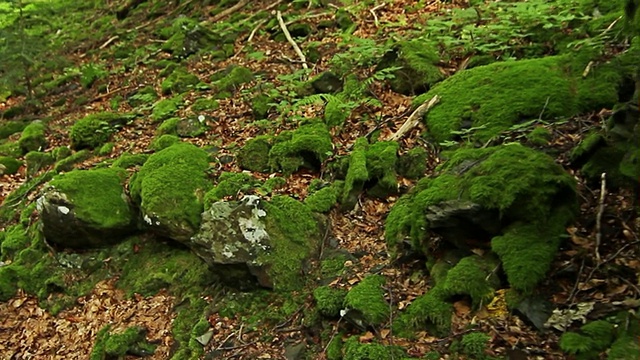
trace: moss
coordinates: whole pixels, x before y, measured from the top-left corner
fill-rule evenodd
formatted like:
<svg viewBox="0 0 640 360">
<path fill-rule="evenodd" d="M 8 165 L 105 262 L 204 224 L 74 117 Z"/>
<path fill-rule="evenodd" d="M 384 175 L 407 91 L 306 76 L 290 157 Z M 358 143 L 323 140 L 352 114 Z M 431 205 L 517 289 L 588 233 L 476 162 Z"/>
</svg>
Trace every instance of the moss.
<svg viewBox="0 0 640 360">
<path fill-rule="evenodd" d="M 310 194 L 304 201 L 304 202 L 312 211 L 325 213 L 329 211 L 338 201 L 339 197 L 342 192 L 342 187 L 343 183 L 339 181 L 329 186 L 320 189 Z"/>
<path fill-rule="evenodd" d="M 302 203 L 287 196 L 274 196 L 271 201 L 264 203 L 267 214 L 265 227 L 271 238 L 272 251 L 258 258 L 258 262 L 272 264 L 269 273 L 274 289 L 279 290 L 297 289 L 304 284 L 304 278 L 300 276 L 304 263 L 318 248 L 322 232 L 316 218 L 311 210 Z M 295 223 L 290 219 L 296 219 Z"/>
<path fill-rule="evenodd" d="M 330 134 L 324 123 L 317 122 L 301 126 L 293 132 L 281 134 L 276 140 L 269 152 L 269 163 L 272 170 L 276 171 L 280 170 L 286 174 L 291 174 L 304 165 L 313 169 L 319 169 L 321 165 L 333 151 L 333 147 Z"/>
<path fill-rule="evenodd" d="M 394 332 L 400 336 L 407 337 L 415 336 L 414 332 L 426 329 L 434 332 L 434 334 L 442 335 L 448 333 L 451 327 L 451 317 L 453 314 L 453 306 L 447 302 L 447 293 L 443 290 L 442 286 L 436 286 L 423 295 L 416 298 L 396 320 L 393 325 Z"/>
<path fill-rule="evenodd" d="M 175 135 L 165 134 L 153 140 L 151 144 L 149 145 L 149 149 L 153 150 L 158 151 L 165 149 L 175 144 L 182 143 L 179 137 Z"/>
<path fill-rule="evenodd" d="M 484 142 L 523 119 L 538 117 L 544 107 L 544 116 L 549 119 L 572 116 L 578 113 L 613 105 L 617 100 L 617 88 L 622 76 L 616 72 L 615 65 L 603 65 L 594 69 L 585 79 L 581 76 L 588 59 L 574 54 L 563 56 L 554 56 L 535 59 L 495 63 L 463 71 L 441 82 L 427 93 L 415 99 L 414 104 L 418 105 L 438 94 L 441 98 L 440 103 L 425 116 L 430 135 L 440 142 L 454 138 L 452 132 L 471 127 L 478 128 L 473 139 Z"/>
<path fill-rule="evenodd" d="M 463 335 L 461 342 L 462 352 L 466 355 L 473 359 L 484 359 L 488 357 L 484 353 L 487 349 L 491 338 L 492 337 L 484 333 L 478 332 L 473 332 Z"/>
<path fill-rule="evenodd" d="M 29 194 L 38 189 L 38 186 L 50 180 L 54 174 L 50 172 L 46 172 L 32 179 L 29 179 L 8 195 L 0 207 L 0 223 L 8 223 L 16 217 L 27 206 L 27 202 L 23 201 Z"/>
<path fill-rule="evenodd" d="M 259 94 L 252 97 L 251 100 L 251 107 L 253 116 L 255 120 L 265 119 L 267 116 L 269 111 L 272 107 L 271 103 L 274 101 L 271 97 L 265 94 Z"/>
<path fill-rule="evenodd" d="M 72 151 L 69 147 L 65 146 L 61 146 L 52 150 L 51 154 L 54 158 L 55 161 L 59 161 L 68 157 L 72 155 Z"/>
<path fill-rule="evenodd" d="M 223 172 L 218 179 L 218 184 L 209 191 L 205 196 L 205 208 L 209 208 L 212 203 L 219 201 L 228 196 L 235 196 L 242 192 L 246 192 L 259 185 L 259 181 L 248 173 L 239 173 Z"/>
<path fill-rule="evenodd" d="M 161 92 L 163 95 L 176 94 L 180 94 L 187 91 L 199 82 L 199 78 L 195 75 L 190 73 L 184 68 L 176 68 L 161 84 Z"/>
<path fill-rule="evenodd" d="M 4 167 L 3 171 L 0 172 L 3 174 L 13 174 L 17 173 L 19 169 L 23 164 L 22 162 L 12 157 L 6 156 L 0 156 L 0 164 Z"/>
<path fill-rule="evenodd" d="M 384 297 L 385 292 L 383 288 L 386 281 L 384 277 L 379 275 L 371 275 L 366 277 L 359 283 L 350 290 L 345 299 L 345 307 L 354 310 L 359 311 L 367 322 L 372 325 L 377 325 L 381 324 L 389 319 L 389 306 Z"/>
<path fill-rule="evenodd" d="M 396 346 L 387 346 L 376 343 L 360 343 L 357 336 L 353 336 L 346 340 L 343 346 L 343 360 L 359 360 L 363 359 L 372 360 L 385 360 L 397 358 L 403 358 L 405 355 L 404 351 L 400 348 Z"/>
<path fill-rule="evenodd" d="M 527 141 L 531 144 L 535 146 L 543 146 L 548 145 L 552 135 L 550 131 L 546 128 L 542 126 L 537 126 L 531 131 L 526 135 Z"/>
<path fill-rule="evenodd" d="M 373 181 L 375 184 L 368 191 L 369 194 L 376 196 L 383 197 L 397 192 L 397 178 L 396 171 L 397 153 L 399 145 L 396 141 L 381 141 L 370 145 L 366 152 L 366 164 L 368 175 L 368 181 Z"/>
<path fill-rule="evenodd" d="M 640 345 L 637 338 L 631 335 L 626 334 L 619 337 L 611 346 L 611 348 L 608 353 L 608 359 L 616 360 L 629 359 L 635 359 L 640 358 Z M 0 292 L 1 295 L 1 289 Z"/>
<path fill-rule="evenodd" d="M 85 149 L 77 152 L 57 162 L 54 167 L 54 171 L 57 173 L 61 172 L 65 172 L 73 170 L 76 164 L 80 163 L 92 157 L 93 155 L 89 150 Z"/>
<path fill-rule="evenodd" d="M 153 121 L 158 122 L 162 120 L 166 119 L 172 116 L 177 112 L 178 108 L 182 105 L 183 101 L 181 96 L 176 96 L 174 97 L 160 100 L 153 105 L 151 117 Z"/>
<path fill-rule="evenodd" d="M 397 165 L 398 173 L 407 178 L 412 179 L 417 179 L 423 176 L 426 170 L 427 152 L 423 147 L 415 147 L 410 150 L 400 158 Z"/>
<path fill-rule="evenodd" d="M 324 113 L 324 122 L 330 127 L 342 126 L 350 114 L 349 108 L 338 98 L 330 98 L 327 102 L 325 106 Z"/>
<path fill-rule="evenodd" d="M 0 145 L 0 156 L 20 157 L 23 154 L 22 150 L 19 145 L 18 142 L 5 142 L 1 144 Z"/>
<path fill-rule="evenodd" d="M 276 190 L 283 188 L 286 184 L 286 179 L 282 177 L 275 176 L 270 178 L 264 182 L 260 188 L 260 190 L 268 194 L 272 193 Z"/>
<path fill-rule="evenodd" d="M 607 185 L 611 188 L 615 188 L 629 184 L 629 179 L 621 173 L 620 165 L 622 165 L 625 158 L 626 150 L 612 146 L 607 146 L 596 149 L 591 155 L 588 160 L 581 168 L 582 174 L 590 181 L 599 183 L 603 173 L 606 173 L 607 181 Z M 637 169 L 637 165 L 632 165 L 630 169 L 623 168 L 623 171 L 633 174 L 632 171 Z M 638 180 L 634 178 L 630 180 Z"/>
<path fill-rule="evenodd" d="M 155 102 L 157 100 L 158 96 L 153 86 L 147 86 L 138 90 L 130 96 L 127 96 L 127 101 L 129 105 L 133 108 Z"/>
<path fill-rule="evenodd" d="M 320 272 L 323 279 L 331 279 L 336 277 L 342 275 L 344 269 L 344 265 L 348 258 L 345 254 L 336 252 L 321 261 L 320 266 Z"/>
<path fill-rule="evenodd" d="M 97 334 L 96 343 L 93 348 L 90 357 L 91 360 L 99 360 L 113 357 L 122 358 L 126 355 L 130 354 L 134 354 L 139 356 L 144 355 L 151 355 L 155 350 L 155 346 L 146 341 L 146 330 L 139 327 L 130 327 L 119 333 L 110 333 L 111 325 L 107 325 Z"/>
<path fill-rule="evenodd" d="M 499 265 L 499 260 L 488 257 L 483 258 L 476 255 L 462 258 L 453 268 L 449 270 L 443 285 L 446 292 L 452 295 L 457 294 L 465 294 L 470 296 L 472 300 L 473 306 L 477 307 L 481 304 L 486 302 L 492 298 L 495 291 L 500 285 L 500 281 L 495 274 L 495 271 Z"/>
<path fill-rule="evenodd" d="M 213 110 L 218 109 L 220 105 L 218 101 L 214 99 L 210 98 L 198 98 L 191 106 L 191 110 L 195 112 L 199 112 Z"/>
<path fill-rule="evenodd" d="M 341 338 L 340 334 L 338 334 L 332 338 L 326 347 L 325 353 L 328 360 L 342 360 L 342 352 L 343 342 Z"/>
<path fill-rule="evenodd" d="M 403 41 L 398 44 L 394 52 L 388 52 L 379 65 L 378 71 L 393 66 L 401 68 L 391 72 L 394 76 L 389 82 L 392 89 L 396 92 L 407 95 L 419 94 L 429 90 L 430 87 L 444 79 L 445 77 L 438 66 L 440 59 L 439 51 L 434 47 L 434 43 L 428 40 L 422 39 L 414 39 L 407 41 Z"/>
<path fill-rule="evenodd" d="M 187 302 L 184 307 L 178 309 L 178 313 L 172 327 L 172 333 L 176 342 L 178 345 L 178 349 L 171 358 L 173 360 L 198 359 L 203 353 L 203 347 L 194 338 L 202 334 L 194 334 L 194 327 L 200 320 L 206 307 L 206 302 L 196 297 L 189 297 L 185 299 Z"/>
<path fill-rule="evenodd" d="M 27 153 L 25 157 L 27 168 L 27 174 L 30 178 L 41 170 L 53 164 L 55 161 L 54 157 L 49 153 L 40 152 L 32 151 Z"/>
<path fill-rule="evenodd" d="M 1 242 L 0 249 L 1 259 L 7 261 L 5 260 L 11 259 L 21 250 L 26 248 L 31 244 L 31 240 L 27 234 L 26 229 L 21 225 L 14 225 L 7 228 L 4 233 L 4 238 Z"/>
<path fill-rule="evenodd" d="M 245 83 L 251 82 L 254 78 L 253 73 L 248 68 L 240 66 L 231 66 L 226 69 L 213 75 L 210 80 L 216 89 L 221 92 L 228 91 L 232 91 L 239 86 Z"/>
<path fill-rule="evenodd" d="M 26 153 L 30 151 L 36 151 L 44 149 L 47 145 L 47 141 L 45 135 L 46 126 L 40 121 L 34 121 L 27 125 L 24 129 L 19 140 L 18 139 L 18 144 L 23 153 Z"/>
<path fill-rule="evenodd" d="M 16 293 L 18 289 L 17 283 L 18 277 L 15 271 L 15 265 L 6 265 L 1 267 L 0 268 L 0 301 L 4 302 L 12 298 Z"/>
<path fill-rule="evenodd" d="M 321 315 L 329 317 L 338 317 L 340 314 L 340 310 L 342 310 L 347 291 L 343 289 L 335 289 L 328 286 L 320 286 L 313 291 L 313 296 L 316 302 L 317 309 Z"/>
<path fill-rule="evenodd" d="M 118 168 L 107 169 L 77 170 L 56 176 L 49 184 L 56 189 L 63 193 L 74 203 L 76 215 L 79 219 L 100 229 L 128 227 L 134 217 L 133 211 L 127 201 L 123 199 L 125 193 L 123 184 L 127 174 Z"/>
<path fill-rule="evenodd" d="M 598 132 L 590 132 L 583 138 L 577 146 L 572 149 L 569 156 L 572 163 L 585 163 L 584 159 L 587 158 L 595 152 L 600 146 L 605 144 L 605 140 L 603 136 Z"/>
<path fill-rule="evenodd" d="M 112 153 L 115 147 L 115 144 L 111 142 L 110 142 L 103 144 L 96 152 L 97 155 L 102 156 L 106 156 Z"/>
<path fill-rule="evenodd" d="M 109 140 L 112 135 L 121 127 L 127 123 L 131 119 L 131 115 L 107 112 L 92 114 L 85 117 L 76 122 L 72 127 L 70 133 L 71 147 L 76 150 L 86 148 L 93 149 L 98 148 Z"/>
<path fill-rule="evenodd" d="M 164 120 L 157 129 L 156 132 L 158 135 L 162 135 L 166 134 L 175 135 L 177 136 L 177 128 L 178 124 L 181 120 L 180 118 L 175 117 Z"/>
<path fill-rule="evenodd" d="M 358 196 L 364 186 L 364 184 L 369 178 L 369 174 L 367 170 L 367 161 L 366 152 L 368 145 L 366 138 L 358 138 L 355 143 L 349 159 L 349 165 L 342 195 L 341 202 L 344 208 L 349 209 L 353 208 L 357 202 Z"/>
<path fill-rule="evenodd" d="M 238 161 L 240 168 L 257 172 L 267 172 L 270 170 L 269 157 L 269 152 L 271 149 L 272 137 L 264 135 L 248 140 L 246 143 L 238 153 Z"/>
<path fill-rule="evenodd" d="M 112 167 L 118 167 L 124 169 L 128 169 L 137 166 L 141 166 L 145 163 L 149 156 L 150 155 L 144 154 L 137 154 L 123 153 L 120 157 L 113 162 Z"/>
<path fill-rule="evenodd" d="M 200 215 L 203 210 L 203 196 L 211 186 L 206 177 L 206 172 L 209 166 L 207 153 L 191 144 L 179 143 L 168 147 L 150 156 L 135 177 L 131 180 L 129 188 L 132 197 L 140 206 L 144 213 L 155 216 L 160 223 L 169 223 L 183 229 L 186 233 L 178 236 L 192 235 L 200 226 Z"/>
<path fill-rule="evenodd" d="M 22 132 L 27 125 L 25 122 L 21 121 L 6 121 L 6 122 L 0 125 L 0 139 L 4 139 L 16 133 L 21 132 Z"/>
<path fill-rule="evenodd" d="M 590 340 L 589 337 L 573 332 L 567 332 L 561 336 L 559 344 L 561 349 L 565 352 L 574 355 L 579 354 L 583 355 L 591 352 Z"/>
</svg>

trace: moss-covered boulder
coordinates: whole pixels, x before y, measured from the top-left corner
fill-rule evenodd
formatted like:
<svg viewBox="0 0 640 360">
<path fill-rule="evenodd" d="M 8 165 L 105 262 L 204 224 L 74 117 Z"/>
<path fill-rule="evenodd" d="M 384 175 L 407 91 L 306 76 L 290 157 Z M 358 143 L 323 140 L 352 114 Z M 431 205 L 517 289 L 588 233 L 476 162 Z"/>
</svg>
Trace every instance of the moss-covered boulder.
<svg viewBox="0 0 640 360">
<path fill-rule="evenodd" d="M 0 139 L 4 139 L 16 133 L 21 132 L 22 132 L 27 125 L 28 124 L 23 121 L 6 121 L 5 123 L 1 124 L 0 125 Z"/>
<path fill-rule="evenodd" d="M 206 125 L 204 117 L 195 118 L 194 116 L 189 118 L 171 118 L 164 121 L 158 128 L 158 134 L 170 134 L 185 138 L 190 138 L 197 137 L 203 134 L 208 130 L 208 126 Z"/>
<path fill-rule="evenodd" d="M 164 149 L 173 145 L 181 142 L 180 138 L 176 135 L 168 134 L 164 134 L 154 139 L 149 145 L 149 150 L 159 151 Z"/>
<path fill-rule="evenodd" d="M 173 116 L 177 112 L 179 107 L 183 105 L 183 100 L 181 96 L 176 96 L 171 98 L 163 99 L 153 104 L 151 117 L 153 121 L 158 122 L 169 118 Z"/>
<path fill-rule="evenodd" d="M 27 230 L 20 224 L 19 224 L 8 227 L 5 231 L 0 234 L 0 259 L 4 261 L 13 259 L 15 254 L 21 250 L 22 250 L 30 246 L 31 240 L 27 233 Z"/>
<path fill-rule="evenodd" d="M 386 239 L 390 248 L 395 249 L 408 237 L 415 248 L 424 250 L 429 256 L 432 246 L 428 234 L 429 230 L 440 233 L 448 244 L 463 250 L 478 248 L 492 249 L 499 257 L 511 286 L 520 290 L 528 291 L 543 278 L 556 252 L 566 224 L 573 219 L 577 210 L 575 180 L 548 156 L 542 153 L 518 144 L 510 144 L 497 147 L 480 149 L 461 149 L 453 153 L 448 161 L 440 169 L 440 177 L 422 179 L 409 194 L 402 197 L 393 207 L 386 221 Z"/>
<path fill-rule="evenodd" d="M 63 247 L 80 248 L 108 245 L 118 241 L 122 237 L 135 231 L 137 218 L 123 186 L 127 174 L 121 169 L 114 169 L 77 170 L 59 175 L 49 182 L 37 202 L 42 224 L 42 232 L 47 240 Z"/>
<path fill-rule="evenodd" d="M 13 174 L 17 173 L 19 169 L 23 164 L 22 162 L 18 160 L 13 157 L 7 156 L 0 156 L 0 174 Z"/>
<path fill-rule="evenodd" d="M 22 132 L 20 139 L 18 140 L 18 144 L 23 153 L 26 153 L 30 151 L 35 151 L 44 150 L 47 146 L 47 141 L 45 135 L 46 128 L 44 123 L 42 121 L 36 120 L 27 125 Z"/>
<path fill-rule="evenodd" d="M 440 54 L 433 41 L 422 39 L 413 39 L 398 43 L 392 51 L 387 52 L 378 65 L 378 71 L 390 68 L 396 69 L 391 72 L 394 76 L 389 82 L 392 89 L 396 92 L 407 95 L 412 95 L 421 94 L 427 91 L 438 82 L 442 81 L 445 76 L 438 66 L 440 59 Z"/>
<path fill-rule="evenodd" d="M 268 201 L 263 200 L 256 196 L 250 194 L 239 201 L 226 202 L 222 201 L 214 203 L 203 214 L 202 224 L 198 232 L 187 245 L 213 268 L 224 274 L 226 279 L 237 286 L 250 288 L 254 284 L 278 290 L 285 290 L 298 288 L 304 284 L 302 273 L 306 263 L 318 248 L 322 233 L 319 221 L 305 205 L 291 198 L 284 196 L 277 196 Z"/>
<path fill-rule="evenodd" d="M 319 170 L 322 163 L 333 153 L 333 146 L 331 140 L 331 135 L 326 126 L 321 121 L 304 125 L 293 131 L 284 131 L 274 140 L 274 144 L 269 152 L 269 163 L 272 170 L 277 171 L 281 171 L 286 174 L 290 174 L 296 171 L 301 167 L 305 167 L 315 170 Z"/>
<path fill-rule="evenodd" d="M 332 288 L 328 286 L 320 286 L 313 291 L 313 296 L 316 303 L 317 309 L 320 314 L 327 317 L 336 317 L 340 316 L 340 312 L 344 307 L 344 302 L 347 292 L 346 290 L 338 288 Z"/>
<path fill-rule="evenodd" d="M 75 150 L 87 148 L 92 149 L 98 148 L 108 141 L 115 132 L 120 128 L 127 124 L 128 121 L 132 119 L 133 115 L 107 112 L 103 112 L 89 115 L 77 121 L 72 127 L 70 131 L 71 147 Z"/>
<path fill-rule="evenodd" d="M 130 181 L 130 192 L 133 199 L 138 204 L 145 222 L 150 229 L 161 235 L 179 241 L 186 241 L 195 234 L 200 224 L 204 195 L 211 187 L 206 174 L 209 167 L 208 155 L 205 151 L 187 143 L 179 143 L 170 146 L 150 156 L 138 172 Z"/>
<path fill-rule="evenodd" d="M 189 73 L 186 69 L 182 68 L 176 68 L 161 84 L 161 91 L 163 95 L 176 94 L 180 94 L 187 91 L 195 85 L 199 83 L 199 79 L 195 74 Z"/>
<path fill-rule="evenodd" d="M 27 168 L 27 176 L 31 177 L 38 173 L 41 170 L 55 163 L 54 157 L 49 153 L 35 151 L 31 151 L 25 155 L 25 159 Z"/>
<path fill-rule="evenodd" d="M 269 158 L 269 154 L 272 145 L 273 137 L 267 135 L 264 135 L 248 140 L 238 153 L 238 163 L 241 168 L 244 169 L 257 172 L 268 172 L 270 169 Z"/>
<path fill-rule="evenodd" d="M 460 130 L 467 131 L 470 139 L 484 142 L 521 121 L 538 118 L 542 115 L 544 119 L 551 120 L 569 117 L 579 113 L 609 107 L 618 101 L 618 89 L 623 79 L 625 70 L 616 62 L 593 67 L 586 77 L 581 76 L 590 58 L 574 54 L 517 61 L 495 63 L 459 72 L 435 86 L 427 93 L 415 99 L 414 104 L 418 105 L 436 95 L 440 96 L 440 102 L 425 115 L 429 135 L 439 142 L 455 139 Z"/>
<path fill-rule="evenodd" d="M 224 98 L 228 96 L 221 94 L 228 94 L 233 91 L 238 87 L 243 84 L 250 82 L 254 79 L 254 75 L 251 70 L 245 67 L 234 65 L 232 65 L 222 70 L 215 73 L 211 76 L 210 80 L 215 89 L 219 92 L 217 96 L 219 98 Z"/>
<path fill-rule="evenodd" d="M 139 327 L 131 327 L 119 332 L 110 332 L 111 326 L 108 325 L 99 331 L 96 337 L 96 341 L 91 353 L 90 359 L 122 358 L 128 355 L 137 355 L 135 356 L 151 355 L 155 351 L 156 345 L 149 343 L 146 339 L 146 329 Z"/>
<path fill-rule="evenodd" d="M 162 50 L 172 54 L 176 58 L 182 59 L 197 53 L 203 49 L 218 45 L 218 38 L 207 29 L 198 24 L 197 20 L 187 17 L 177 17 L 170 26 L 163 28 L 159 33 L 160 37 L 166 41 L 162 46 Z"/>
<path fill-rule="evenodd" d="M 205 208 L 207 208 L 215 202 L 222 200 L 226 197 L 236 196 L 242 193 L 246 193 L 252 189 L 260 185 L 260 182 L 255 178 L 249 174 L 245 173 L 241 173 L 223 172 L 218 178 L 216 186 L 206 193 L 205 198 Z"/>
<path fill-rule="evenodd" d="M 344 185 L 344 181 L 336 181 L 332 184 L 318 189 L 311 189 L 309 196 L 304 201 L 307 206 L 313 211 L 322 213 L 327 212 L 332 209 L 334 205 L 338 203 L 343 190 Z"/>
<path fill-rule="evenodd" d="M 377 326 L 389 320 L 390 309 L 389 305 L 385 299 L 385 291 L 384 287 L 386 280 L 384 276 L 378 275 L 369 275 L 349 291 L 346 295 L 344 305 L 347 311 L 344 317 L 349 321 L 353 323 L 360 328 L 365 329 L 371 326 Z"/>
</svg>

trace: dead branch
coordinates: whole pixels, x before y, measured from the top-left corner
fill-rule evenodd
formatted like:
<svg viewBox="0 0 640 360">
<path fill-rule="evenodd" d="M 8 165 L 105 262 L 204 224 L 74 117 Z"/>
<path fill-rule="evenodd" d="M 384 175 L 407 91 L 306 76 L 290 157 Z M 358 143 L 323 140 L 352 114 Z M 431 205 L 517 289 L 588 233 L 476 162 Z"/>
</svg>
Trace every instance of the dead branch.
<svg viewBox="0 0 640 360">
<path fill-rule="evenodd" d="M 240 9 L 249 3 L 249 0 L 241 0 L 233 6 L 227 9 L 226 9 L 209 19 L 208 22 L 216 22 L 231 14 Z"/>
<path fill-rule="evenodd" d="M 378 5 L 368 11 L 372 14 L 372 15 L 374 18 L 374 23 L 376 28 L 379 27 L 379 21 L 375 11 L 380 9 L 385 6 L 386 6 L 386 2 L 382 4 Z"/>
<path fill-rule="evenodd" d="M 397 141 L 403 137 L 404 135 L 418 124 L 423 116 L 434 106 L 439 102 L 440 98 L 437 94 L 434 97 L 420 105 L 409 117 L 396 133 L 391 136 L 388 140 L 393 141 Z"/>
<path fill-rule="evenodd" d="M 116 35 L 110 38 L 97 49 L 103 49 L 114 41 L 118 39 L 119 37 L 120 36 Z"/>
<path fill-rule="evenodd" d="M 601 240 L 602 234 L 601 229 L 602 217 L 604 210 L 604 202 L 606 194 L 606 173 L 602 173 L 601 178 L 601 184 L 599 204 L 597 216 L 596 221 L 596 239 L 595 254 L 597 263 L 601 263 L 601 256 L 600 258 L 599 248 L 601 244 Z"/>
<path fill-rule="evenodd" d="M 308 66 L 306 62 L 306 58 L 298 46 L 292 38 L 283 20 L 281 11 L 277 11 L 276 16 L 282 30 L 286 38 L 291 45 L 298 56 L 301 62 L 304 69 L 308 69 Z"/>
</svg>

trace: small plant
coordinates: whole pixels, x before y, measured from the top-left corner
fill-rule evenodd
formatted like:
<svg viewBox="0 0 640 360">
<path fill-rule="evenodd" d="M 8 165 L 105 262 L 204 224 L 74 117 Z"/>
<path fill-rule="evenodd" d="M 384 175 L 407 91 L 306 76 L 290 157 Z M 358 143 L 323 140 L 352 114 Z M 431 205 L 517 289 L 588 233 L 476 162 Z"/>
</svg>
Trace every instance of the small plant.
<svg viewBox="0 0 640 360">
<path fill-rule="evenodd" d="M 461 342 L 461 347 L 463 353 L 471 358 L 476 359 L 486 359 L 485 351 L 489 342 L 492 338 L 488 335 L 480 332 L 473 332 L 463 336 Z"/>
</svg>

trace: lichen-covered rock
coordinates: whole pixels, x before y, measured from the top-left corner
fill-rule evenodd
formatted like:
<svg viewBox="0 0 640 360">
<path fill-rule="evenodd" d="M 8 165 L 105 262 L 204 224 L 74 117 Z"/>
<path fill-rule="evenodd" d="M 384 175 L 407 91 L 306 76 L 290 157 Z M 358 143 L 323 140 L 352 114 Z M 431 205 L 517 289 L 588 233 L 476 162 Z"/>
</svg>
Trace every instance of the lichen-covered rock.
<svg viewBox="0 0 640 360">
<path fill-rule="evenodd" d="M 433 179 L 422 179 L 408 195 L 402 197 L 393 207 L 386 221 L 386 239 L 390 249 L 395 249 L 408 236 L 413 246 L 430 254 L 431 243 L 428 234 L 429 230 L 440 233 L 445 241 L 459 249 L 492 248 L 499 256 L 512 287 L 522 290 L 531 290 L 532 285 L 542 280 L 555 253 L 565 226 L 576 214 L 577 206 L 575 180 L 547 155 L 518 144 L 510 144 L 497 147 L 480 149 L 459 149 L 441 168 L 440 175 Z M 520 232 L 527 239 L 516 240 L 510 228 L 519 224 L 528 226 L 528 235 Z M 504 243 L 503 237 L 508 237 L 508 250 L 496 245 Z M 506 265 L 507 261 L 513 264 L 526 264 L 527 266 Z"/>
<path fill-rule="evenodd" d="M 195 85 L 199 83 L 199 78 L 195 75 L 189 72 L 183 68 L 177 68 L 161 83 L 161 91 L 163 95 L 176 94 L 180 94 L 187 91 L 187 90 Z"/>
<path fill-rule="evenodd" d="M 46 127 L 42 121 L 36 120 L 27 125 L 22 132 L 20 139 L 18 140 L 18 144 L 24 153 L 31 151 L 35 151 L 44 150 L 47 145 L 45 134 Z"/>
<path fill-rule="evenodd" d="M 572 54 L 509 62 L 501 62 L 477 67 L 459 72 L 436 85 L 427 93 L 417 97 L 413 103 L 418 105 L 436 95 L 441 97 L 439 104 L 429 111 L 425 116 L 429 134 L 439 142 L 457 138 L 455 131 L 474 129 L 469 135 L 472 140 L 484 142 L 521 121 L 541 117 L 550 120 L 571 116 L 581 112 L 610 107 L 618 101 L 618 90 L 623 78 L 623 70 L 614 63 L 597 66 L 585 77 L 581 76 L 588 61 L 585 57 Z"/>
<path fill-rule="evenodd" d="M 322 163 L 333 151 L 333 146 L 331 140 L 331 136 L 326 126 L 321 121 L 304 125 L 293 131 L 287 131 L 283 132 L 276 138 L 272 147 L 269 153 L 269 163 L 272 170 L 277 171 L 279 170 L 286 174 L 290 174 L 304 166 L 316 170 L 320 169 Z"/>
<path fill-rule="evenodd" d="M 42 222 L 42 232 L 47 240 L 63 247 L 80 248 L 99 246 L 116 243 L 123 236 L 131 233 L 136 230 L 136 215 L 126 194 L 123 184 L 127 174 L 122 169 L 96 169 L 94 170 L 78 170 L 59 175 L 49 182 L 37 202 L 37 206 Z"/>
<path fill-rule="evenodd" d="M 195 234 L 200 225 L 200 216 L 203 210 L 203 200 L 205 193 L 212 187 L 205 172 L 209 169 L 208 155 L 205 151 L 187 143 L 179 143 L 170 146 L 150 156 L 138 173 L 134 175 L 130 182 L 130 192 L 133 199 L 138 204 L 145 223 L 151 230 L 161 235 L 181 242 L 188 241 L 191 236 Z"/>
<path fill-rule="evenodd" d="M 264 135 L 248 140 L 238 153 L 238 161 L 240 168 L 257 172 L 267 172 L 270 170 L 269 159 L 269 152 L 271 148 L 272 137 L 267 135 Z"/>
<path fill-rule="evenodd" d="M 121 127 L 125 125 L 132 118 L 131 115 L 107 112 L 103 112 L 89 115 L 77 121 L 72 127 L 70 132 L 71 146 L 75 150 L 87 148 L 92 149 L 98 148 L 105 143 L 109 141 L 110 137 Z"/>
<path fill-rule="evenodd" d="M 301 275 L 306 261 L 315 253 L 321 239 L 320 226 L 313 213 L 301 203 L 289 197 L 277 196 L 268 202 L 250 194 L 240 201 L 226 202 L 222 201 L 214 203 L 202 215 L 202 224 L 199 231 L 187 245 L 207 263 L 225 274 L 230 281 L 238 285 L 247 287 L 256 282 L 261 286 L 281 290 L 297 288 L 303 284 Z"/>
</svg>

